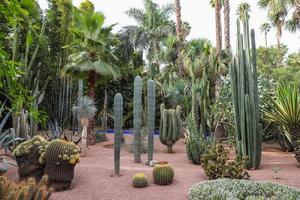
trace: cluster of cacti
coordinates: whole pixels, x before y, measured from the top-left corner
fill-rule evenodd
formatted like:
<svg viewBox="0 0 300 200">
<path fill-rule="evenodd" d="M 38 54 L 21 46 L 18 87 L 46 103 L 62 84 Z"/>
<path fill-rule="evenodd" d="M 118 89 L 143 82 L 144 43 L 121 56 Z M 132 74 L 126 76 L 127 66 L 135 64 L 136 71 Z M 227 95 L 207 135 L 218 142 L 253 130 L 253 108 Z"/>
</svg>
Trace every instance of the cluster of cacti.
<svg viewBox="0 0 300 200">
<path fill-rule="evenodd" d="M 75 165 L 79 162 L 79 150 L 76 145 L 72 142 L 67 141 L 59 139 L 57 139 L 50 142 L 46 150 L 45 155 L 45 168 L 44 172 L 47 176 L 48 174 L 50 186 L 54 188 L 55 191 L 58 191 L 66 189 L 70 187 L 72 180 L 74 176 L 74 169 Z"/>
<path fill-rule="evenodd" d="M 231 76 L 232 86 L 233 102 L 235 114 L 236 130 L 236 145 L 237 153 L 240 158 L 248 157 L 248 162 L 247 167 L 254 169 L 258 168 L 261 159 L 262 143 L 262 129 L 259 123 L 258 89 L 257 83 L 256 60 L 255 31 L 252 28 L 251 33 L 251 42 L 249 39 L 249 31 L 248 14 L 243 20 L 243 36 L 240 32 L 240 21 L 237 22 L 237 54 L 233 59 L 231 66 Z"/>
<path fill-rule="evenodd" d="M 148 152 L 147 150 L 148 156 L 148 161 L 149 163 L 152 159 L 153 161 L 153 151 L 154 137 L 155 119 L 155 97 L 156 99 L 155 90 L 155 83 L 154 81 L 150 79 L 147 84 L 147 118 L 148 136 Z"/>
<path fill-rule="evenodd" d="M 0 176 L 0 199 L 3 200 L 46 200 L 50 199 L 51 193 L 52 195 L 53 190 L 52 188 L 48 189 L 48 178 L 47 176 L 43 176 L 40 182 L 37 184 L 35 179 L 30 177 L 27 181 L 23 181 L 17 184 L 17 183 L 12 182 L 7 178 L 4 176 Z"/>
<path fill-rule="evenodd" d="M 18 170 L 20 181 L 29 177 L 33 177 L 37 179 L 38 180 L 43 176 L 44 164 L 44 162 L 39 158 L 43 157 L 45 151 L 48 144 L 48 142 L 41 136 L 36 136 L 29 140 L 28 140 L 18 145 L 15 149 L 13 153 L 13 154 L 16 159 L 18 166 Z"/>
<path fill-rule="evenodd" d="M 175 109 L 165 109 L 165 105 L 161 103 L 160 110 L 161 115 L 160 124 L 160 137 L 159 137 L 161 142 L 168 147 L 168 153 L 173 153 L 172 146 L 180 139 L 182 127 L 182 122 L 180 118 L 181 112 L 181 107 L 179 106 L 176 107 L 176 111 Z"/>
<path fill-rule="evenodd" d="M 134 118 L 133 122 L 134 128 L 134 162 L 136 163 L 140 163 L 141 161 L 141 144 L 142 118 L 142 80 L 140 76 L 136 76 L 134 82 L 134 103 L 133 108 Z"/>
<path fill-rule="evenodd" d="M 143 188 L 147 186 L 148 184 L 148 180 L 147 176 L 143 173 L 137 173 L 137 174 L 133 176 L 132 181 L 134 187 L 139 188 Z"/>
<path fill-rule="evenodd" d="M 123 98 L 121 94 L 119 93 L 117 93 L 114 98 L 114 159 L 115 171 L 115 175 L 120 176 L 120 152 L 121 148 L 122 132 L 122 124 L 123 106 Z"/>
<path fill-rule="evenodd" d="M 167 185 L 172 183 L 173 181 L 174 176 L 174 172 L 173 168 L 169 163 L 165 161 L 161 161 L 156 164 L 153 170 L 153 180 L 155 184 L 162 185 Z"/>
</svg>

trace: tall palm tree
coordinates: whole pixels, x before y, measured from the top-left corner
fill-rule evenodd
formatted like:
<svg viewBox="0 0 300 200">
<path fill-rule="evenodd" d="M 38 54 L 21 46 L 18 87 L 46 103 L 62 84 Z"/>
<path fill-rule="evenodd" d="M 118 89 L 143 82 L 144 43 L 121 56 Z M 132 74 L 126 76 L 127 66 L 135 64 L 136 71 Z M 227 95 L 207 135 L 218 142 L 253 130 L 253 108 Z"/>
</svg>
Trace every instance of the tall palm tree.
<svg viewBox="0 0 300 200">
<path fill-rule="evenodd" d="M 65 74 L 78 75 L 87 77 L 88 83 L 88 96 L 93 100 L 95 100 L 95 91 L 97 76 L 99 79 L 99 76 L 118 78 L 119 74 L 117 70 L 117 67 L 113 65 L 113 61 L 117 59 L 113 52 L 113 46 L 116 41 L 111 32 L 113 25 L 108 27 L 104 27 L 104 21 L 105 17 L 102 13 L 96 12 L 87 11 L 85 12 L 78 12 L 74 19 L 74 25 L 72 28 L 75 38 L 74 42 L 67 46 L 72 48 L 75 53 L 69 55 L 69 62 L 62 70 L 63 75 Z M 92 119 L 89 126 L 88 131 L 88 144 L 92 145 L 96 143 L 95 135 L 93 130 L 94 126 L 94 119 Z"/>
<path fill-rule="evenodd" d="M 258 4 L 260 7 L 268 10 L 268 17 L 272 25 L 276 28 L 277 46 L 280 47 L 280 38 L 281 38 L 284 25 L 286 25 L 288 29 L 292 31 L 296 31 L 296 29 L 300 27 L 299 21 L 300 22 L 299 12 L 300 5 L 299 0 L 259 0 Z M 288 16 L 290 8 L 295 8 L 295 10 L 293 14 L 291 19 L 287 21 L 286 18 Z M 297 10 L 298 7 L 298 12 Z"/>
<path fill-rule="evenodd" d="M 182 24 L 181 13 L 181 9 L 180 0 L 175 0 L 176 10 L 176 31 L 177 41 L 178 43 L 177 50 L 178 64 L 179 76 L 182 77 L 184 76 L 184 68 L 181 54 L 182 46 L 183 35 L 182 30 Z"/>
<path fill-rule="evenodd" d="M 211 0 L 210 2 L 211 6 L 215 9 L 215 18 L 216 36 L 216 52 L 218 56 L 219 58 L 221 53 L 222 47 L 222 31 L 221 16 L 221 12 L 222 4 L 221 0 Z"/>
<path fill-rule="evenodd" d="M 136 48 L 145 51 L 148 62 L 148 75 L 153 78 L 157 70 L 159 62 L 159 53 L 162 49 L 161 45 L 161 41 L 165 39 L 169 34 L 175 34 L 175 28 L 174 23 L 170 21 L 170 16 L 174 11 L 174 5 L 170 4 L 160 7 L 155 3 L 151 0 L 144 0 L 144 9 L 130 8 L 127 12 L 128 15 L 135 20 L 139 24 L 136 26 L 129 26 L 125 27 L 125 30 L 130 37 L 132 45 Z"/>
<path fill-rule="evenodd" d="M 229 52 L 231 47 L 230 44 L 230 5 L 229 0 L 224 0 L 223 10 L 224 16 L 224 29 L 225 45 L 225 49 Z"/>
<path fill-rule="evenodd" d="M 266 23 L 261 24 L 260 29 L 263 34 L 264 32 L 265 42 L 265 46 L 267 49 L 268 44 L 267 46 L 267 35 L 271 28 L 271 25 L 269 23 L 265 22 Z"/>
<path fill-rule="evenodd" d="M 237 14 L 239 18 L 239 19 L 244 20 L 245 20 L 245 19 L 250 17 L 249 14 L 251 10 L 250 7 L 251 6 L 247 3 L 243 3 L 239 4 L 239 5 L 237 9 Z"/>
</svg>

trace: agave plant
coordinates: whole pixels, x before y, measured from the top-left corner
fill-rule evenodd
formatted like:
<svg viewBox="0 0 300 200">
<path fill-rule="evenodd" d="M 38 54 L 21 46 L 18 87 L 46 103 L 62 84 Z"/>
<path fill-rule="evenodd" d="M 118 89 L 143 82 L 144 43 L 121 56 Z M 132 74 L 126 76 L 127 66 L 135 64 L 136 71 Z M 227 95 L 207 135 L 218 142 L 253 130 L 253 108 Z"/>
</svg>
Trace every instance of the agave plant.
<svg viewBox="0 0 300 200">
<path fill-rule="evenodd" d="M 81 156 L 86 156 L 87 136 L 87 128 L 89 124 L 89 120 L 93 118 L 95 115 L 97 111 L 97 109 L 95 105 L 95 103 L 90 97 L 86 96 L 79 96 L 78 98 L 77 105 L 74 105 L 72 109 L 75 116 L 77 116 L 78 120 L 80 120 L 81 124 L 83 128 L 82 130 L 81 149 Z"/>
<path fill-rule="evenodd" d="M 264 102 L 268 105 L 262 109 L 264 118 L 269 121 L 276 123 L 284 127 L 291 136 L 291 141 L 295 151 L 297 161 L 300 162 L 300 97 L 298 89 L 296 84 L 286 85 L 280 84 L 277 89 L 276 93 L 275 98 L 268 96 L 268 100 Z"/>
</svg>

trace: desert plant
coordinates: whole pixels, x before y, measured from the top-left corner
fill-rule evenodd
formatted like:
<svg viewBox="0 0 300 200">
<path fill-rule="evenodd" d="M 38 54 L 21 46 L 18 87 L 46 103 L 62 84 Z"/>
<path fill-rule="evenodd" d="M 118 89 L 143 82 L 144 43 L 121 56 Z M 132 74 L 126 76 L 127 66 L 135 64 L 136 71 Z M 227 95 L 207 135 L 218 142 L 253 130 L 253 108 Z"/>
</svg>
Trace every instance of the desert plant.
<svg viewBox="0 0 300 200">
<path fill-rule="evenodd" d="M 173 181 L 174 176 L 174 172 L 173 168 L 169 163 L 165 161 L 161 161 L 156 164 L 153 170 L 153 180 L 155 184 L 162 185 L 168 185 L 172 183 Z"/>
<path fill-rule="evenodd" d="M 23 181 L 19 183 L 15 183 L 11 181 L 6 177 L 4 176 L 0 176 L 0 199 L 5 200 L 46 200 L 50 199 L 51 193 L 52 195 L 53 190 L 52 188 L 48 189 L 48 178 L 47 176 L 43 176 L 40 182 L 36 184 L 36 180 L 34 178 L 30 178 L 26 181 Z"/>
<path fill-rule="evenodd" d="M 259 121 L 259 114 L 258 89 L 256 66 L 256 56 L 255 33 L 253 29 L 251 31 L 251 42 L 249 38 L 249 22 L 248 20 L 249 16 L 246 9 L 241 18 L 243 26 L 243 34 L 240 33 L 240 20 L 237 21 L 237 54 L 233 59 L 231 65 L 231 74 L 233 101 L 235 115 L 236 137 L 236 147 L 238 156 L 242 158 L 248 157 L 247 168 L 257 169 L 261 159 L 262 127 Z"/>
<path fill-rule="evenodd" d="M 122 132 L 122 124 L 123 106 L 123 98 L 121 94 L 119 93 L 117 93 L 114 98 L 114 140 L 114 156 L 115 174 L 116 176 L 120 176 L 120 152 L 121 148 Z"/>
<path fill-rule="evenodd" d="M 176 111 L 175 109 L 165 109 L 165 105 L 161 103 L 160 108 L 160 112 L 161 116 L 160 123 L 160 137 L 159 137 L 162 144 L 166 145 L 168 148 L 168 153 L 172 153 L 173 151 L 172 146 L 180 139 L 182 128 L 182 122 L 180 118 L 181 114 L 181 107 L 179 106 L 176 107 Z"/>
<path fill-rule="evenodd" d="M 147 176 L 143 173 L 138 173 L 134 175 L 132 179 L 133 185 L 134 187 L 138 188 L 142 188 L 147 187 L 148 183 L 148 180 Z"/>
<path fill-rule="evenodd" d="M 90 97 L 86 96 L 79 96 L 78 98 L 77 105 L 74 105 L 72 109 L 80 121 L 83 128 L 82 127 L 81 146 L 81 156 L 86 156 L 87 140 L 87 129 L 89 125 L 89 120 L 92 119 L 97 111 L 97 109 L 94 102 Z"/>
<path fill-rule="evenodd" d="M 133 106 L 134 118 L 133 124 L 134 126 L 134 162 L 136 163 L 140 163 L 141 161 L 141 136 L 142 116 L 142 80 L 140 76 L 136 76 L 134 82 L 134 108 Z"/>
<path fill-rule="evenodd" d="M 189 200 L 235 200 L 243 199 L 246 200 L 267 200 L 265 199 L 279 200 L 284 199 L 295 200 L 300 198 L 300 190 L 288 187 L 288 186 L 278 184 L 270 182 L 265 182 L 242 180 L 232 179 L 228 179 L 220 179 L 207 181 L 199 183 L 193 186 L 189 191 Z"/>
<path fill-rule="evenodd" d="M 208 146 L 206 153 L 203 154 L 201 158 L 201 164 L 204 170 L 206 175 L 211 179 L 225 178 L 238 179 L 247 179 L 249 178 L 249 174 L 245 171 L 245 159 L 241 159 L 240 161 L 228 161 L 229 151 L 225 149 L 224 148 L 221 144 L 215 144 L 217 145 L 212 145 Z"/>
<path fill-rule="evenodd" d="M 18 167 L 18 171 L 20 180 L 26 179 L 29 177 L 33 177 L 38 180 L 43 176 L 44 168 L 44 162 L 40 159 L 45 151 L 48 144 L 48 142 L 41 136 L 34 136 L 33 138 L 22 143 L 17 146 L 13 152 L 13 154 L 16 160 Z"/>
<path fill-rule="evenodd" d="M 295 153 L 297 161 L 300 162 L 300 143 L 299 145 L 300 137 L 300 96 L 296 84 L 289 85 L 285 85 L 281 83 L 277 89 L 275 99 L 268 95 L 268 100 L 265 102 L 267 106 L 263 108 L 263 115 L 266 120 L 270 121 L 282 126 L 287 130 L 291 137 L 291 141 L 294 148 Z"/>
<path fill-rule="evenodd" d="M 79 161 L 79 150 L 76 145 L 72 142 L 67 141 L 59 139 L 57 139 L 50 142 L 47 147 L 45 152 L 41 156 L 41 161 L 45 163 L 45 168 L 44 172 L 49 178 L 49 182 L 51 187 L 53 187 L 55 191 L 58 191 L 67 189 L 70 187 L 72 180 L 74 176 L 74 170 L 75 166 Z"/>
<path fill-rule="evenodd" d="M 148 152 L 147 150 L 148 156 L 148 161 L 149 163 L 152 159 L 153 161 L 153 152 L 154 146 L 153 148 L 154 142 L 154 137 L 155 119 L 155 83 L 154 81 L 150 79 L 147 84 L 147 118 L 148 136 Z"/>
<path fill-rule="evenodd" d="M 277 167 L 273 167 L 272 170 L 272 171 L 274 175 L 274 179 L 278 179 L 278 174 L 281 169 L 282 168 Z"/>
</svg>

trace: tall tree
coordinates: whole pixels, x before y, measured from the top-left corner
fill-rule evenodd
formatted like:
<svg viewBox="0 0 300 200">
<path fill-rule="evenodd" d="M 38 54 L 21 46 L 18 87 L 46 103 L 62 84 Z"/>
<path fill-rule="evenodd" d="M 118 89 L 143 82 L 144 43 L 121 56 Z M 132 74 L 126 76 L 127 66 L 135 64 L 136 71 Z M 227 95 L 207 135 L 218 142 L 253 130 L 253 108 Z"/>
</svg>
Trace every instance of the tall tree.
<svg viewBox="0 0 300 200">
<path fill-rule="evenodd" d="M 162 48 L 161 44 L 162 40 L 166 39 L 170 34 L 175 34 L 175 30 L 174 23 L 170 19 L 170 15 L 174 12 L 174 8 L 173 4 L 168 4 L 164 6 L 160 7 L 155 3 L 151 0 L 144 0 L 144 9 L 132 8 L 126 13 L 138 23 L 138 26 L 129 26 L 125 27 L 125 30 L 130 37 L 132 45 L 137 49 L 143 50 L 146 54 L 148 62 L 148 74 L 150 77 L 154 77 L 157 70 L 158 72 L 159 62 L 159 54 Z"/>
<path fill-rule="evenodd" d="M 222 48 L 222 32 L 221 15 L 221 9 L 222 7 L 221 2 L 222 4 L 221 0 L 211 0 L 210 3 L 215 10 L 215 21 L 216 39 L 216 52 L 218 57 L 220 57 L 221 52 Z"/>
<path fill-rule="evenodd" d="M 245 20 L 245 19 L 250 17 L 249 14 L 250 10 L 251 12 L 250 5 L 251 4 L 245 3 L 240 3 L 237 9 L 237 14 L 239 18 L 239 19 L 244 20 Z"/>
<path fill-rule="evenodd" d="M 73 75 L 82 75 L 86 77 L 88 82 L 88 96 L 93 100 L 95 100 L 95 93 L 96 81 L 99 76 L 105 77 L 109 76 L 117 79 L 119 75 L 117 71 L 117 68 L 114 64 L 114 60 L 118 59 L 114 54 L 114 47 L 116 42 L 116 39 L 111 32 L 114 25 L 106 27 L 104 25 L 105 18 L 103 14 L 99 12 L 89 11 L 79 11 L 74 20 L 74 25 L 72 28 L 75 38 L 74 42 L 69 45 L 76 52 L 70 55 L 69 56 L 69 63 L 63 67 L 63 74 L 70 73 Z M 94 132 L 94 119 L 91 118 L 88 129 L 88 144 L 92 145 L 96 143 L 96 140 Z"/>
<path fill-rule="evenodd" d="M 225 45 L 225 49 L 229 52 L 231 47 L 230 44 L 230 5 L 229 0 L 224 0 L 223 10 L 224 16 L 224 29 Z"/>
<path fill-rule="evenodd" d="M 181 9 L 180 0 L 175 0 L 176 10 L 176 32 L 178 45 L 177 46 L 177 50 L 178 64 L 179 76 L 182 77 L 184 76 L 184 69 L 182 57 L 181 53 L 182 49 L 183 36 L 182 29 Z"/>
<path fill-rule="evenodd" d="M 271 28 L 270 24 L 266 22 L 262 24 L 261 23 L 260 29 L 263 34 L 264 32 L 265 42 L 265 47 L 267 48 L 268 45 L 267 40 L 267 35 Z"/>
</svg>

